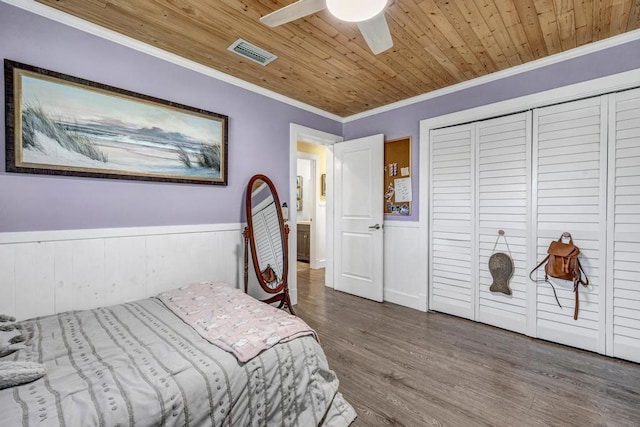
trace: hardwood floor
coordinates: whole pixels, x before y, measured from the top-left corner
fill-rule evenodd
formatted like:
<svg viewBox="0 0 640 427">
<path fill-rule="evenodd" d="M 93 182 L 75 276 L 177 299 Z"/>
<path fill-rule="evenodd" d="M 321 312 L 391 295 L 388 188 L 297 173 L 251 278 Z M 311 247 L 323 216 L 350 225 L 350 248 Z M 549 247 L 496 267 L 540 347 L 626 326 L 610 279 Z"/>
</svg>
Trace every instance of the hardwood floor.
<svg viewBox="0 0 640 427">
<path fill-rule="evenodd" d="M 457 426 L 480 425 L 503 426 L 576 425 L 640 426 L 640 365 L 615 359 L 528 337 L 515 333 L 439 313 L 425 313 L 388 303 L 377 303 L 326 288 L 323 284 L 324 270 L 310 270 L 307 264 L 299 263 L 297 313 L 317 331 L 330 365 L 340 380 L 340 390 L 359 414 L 354 426 L 400 425 L 405 426 L 448 425 Z"/>
</svg>

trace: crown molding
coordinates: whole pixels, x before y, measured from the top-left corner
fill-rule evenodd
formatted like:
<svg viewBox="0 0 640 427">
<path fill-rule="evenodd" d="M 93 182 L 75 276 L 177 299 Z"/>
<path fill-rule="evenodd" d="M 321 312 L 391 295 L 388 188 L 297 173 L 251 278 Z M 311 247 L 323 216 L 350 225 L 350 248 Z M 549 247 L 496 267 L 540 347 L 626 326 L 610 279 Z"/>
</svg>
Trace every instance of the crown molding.
<svg viewBox="0 0 640 427">
<path fill-rule="evenodd" d="M 0 0 L 2 2 L 55 21 L 79 30 L 113 42 L 185 68 L 272 99 L 329 119 L 342 123 L 342 117 L 318 108 L 285 96 L 259 86 L 185 58 L 95 24 L 45 5 L 38 3 L 34 0 Z"/>
<path fill-rule="evenodd" d="M 400 108 L 477 86 L 558 63 L 585 55 L 640 39 L 640 30 L 635 30 L 612 37 L 575 48 L 523 64 L 499 71 L 450 86 L 400 101 L 346 117 L 342 119 L 343 123 L 347 123 Z"/>
</svg>

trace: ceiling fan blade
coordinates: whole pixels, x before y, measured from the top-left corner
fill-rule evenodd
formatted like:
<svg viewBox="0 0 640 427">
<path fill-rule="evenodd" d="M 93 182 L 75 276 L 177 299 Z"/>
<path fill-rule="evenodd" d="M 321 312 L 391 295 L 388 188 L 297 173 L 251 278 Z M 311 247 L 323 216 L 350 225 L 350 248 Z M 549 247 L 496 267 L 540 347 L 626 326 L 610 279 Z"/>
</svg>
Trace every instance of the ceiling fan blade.
<svg viewBox="0 0 640 427">
<path fill-rule="evenodd" d="M 298 0 L 298 1 L 260 18 L 260 21 L 264 24 L 270 27 L 275 27 L 298 19 L 318 12 L 326 8 L 326 0 Z"/>
<path fill-rule="evenodd" d="M 358 26 L 365 40 L 374 54 L 378 54 L 392 47 L 393 46 L 393 42 L 384 12 L 383 12 L 369 20 L 358 23 Z"/>
</svg>

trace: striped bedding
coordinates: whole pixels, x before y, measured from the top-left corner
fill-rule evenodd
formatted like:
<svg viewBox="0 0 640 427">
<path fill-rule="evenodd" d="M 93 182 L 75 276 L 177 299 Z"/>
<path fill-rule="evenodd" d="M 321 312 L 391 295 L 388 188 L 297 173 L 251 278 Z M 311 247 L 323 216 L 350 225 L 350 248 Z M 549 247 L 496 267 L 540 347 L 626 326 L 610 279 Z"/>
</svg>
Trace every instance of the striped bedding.
<svg viewBox="0 0 640 427">
<path fill-rule="evenodd" d="M 197 332 L 180 320 L 157 299 L 151 298 L 131 303 L 84 311 L 70 312 L 23 322 L 33 333 L 26 348 L 2 359 L 38 362 L 46 366 L 48 374 L 38 381 L 0 391 L 0 418 L 6 426 L 206 426 L 347 426 L 356 416 L 354 410 L 337 391 L 339 381 L 328 367 L 323 351 L 310 335 L 271 347 L 246 363 L 241 363 L 232 355 L 204 340 Z"/>
</svg>

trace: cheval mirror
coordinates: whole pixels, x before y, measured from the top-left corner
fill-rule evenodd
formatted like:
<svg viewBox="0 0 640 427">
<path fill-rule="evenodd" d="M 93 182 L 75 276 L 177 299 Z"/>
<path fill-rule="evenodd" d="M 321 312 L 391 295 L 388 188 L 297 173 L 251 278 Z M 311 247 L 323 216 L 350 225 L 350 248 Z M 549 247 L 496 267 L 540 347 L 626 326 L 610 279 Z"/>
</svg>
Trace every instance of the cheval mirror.
<svg viewBox="0 0 640 427">
<path fill-rule="evenodd" d="M 245 293 L 248 293 L 248 247 L 250 247 L 253 264 L 258 281 L 261 287 L 266 293 L 275 295 L 262 301 L 269 304 L 279 302 L 279 308 L 286 308 L 295 315 L 290 299 L 287 280 L 288 270 L 288 238 L 289 228 L 284 222 L 276 189 L 271 180 L 263 175 L 255 175 L 250 180 L 247 188 L 246 211 L 248 225 L 244 230 L 244 277 Z"/>
</svg>

